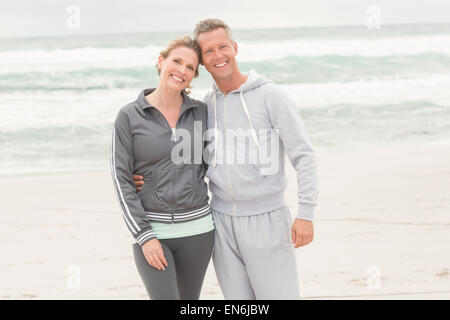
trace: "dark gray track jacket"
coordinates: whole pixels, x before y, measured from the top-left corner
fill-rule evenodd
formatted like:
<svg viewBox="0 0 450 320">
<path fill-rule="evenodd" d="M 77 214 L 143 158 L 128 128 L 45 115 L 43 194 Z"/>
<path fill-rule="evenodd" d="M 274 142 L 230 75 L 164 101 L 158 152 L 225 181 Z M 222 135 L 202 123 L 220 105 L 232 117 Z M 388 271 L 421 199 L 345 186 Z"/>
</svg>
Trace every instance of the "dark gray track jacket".
<svg viewBox="0 0 450 320">
<path fill-rule="evenodd" d="M 207 186 L 204 180 L 206 165 L 202 157 L 205 144 L 203 135 L 207 128 L 207 108 L 205 103 L 191 98 L 183 92 L 183 102 L 174 134 L 167 121 L 158 109 L 150 105 L 146 99 L 146 95 L 150 94 L 154 89 L 144 89 L 139 95 L 137 100 L 121 108 L 115 121 L 111 151 L 111 168 L 114 185 L 126 224 L 137 242 L 142 246 L 148 241 L 156 237 L 149 223 L 151 221 L 170 223 L 176 223 L 194 220 L 210 214 L 210 208 L 208 202 Z M 144 185 L 141 191 L 137 192 L 132 176 L 134 173 L 144 176 Z M 175 159 L 172 155 L 173 151 L 182 156 Z"/>
</svg>

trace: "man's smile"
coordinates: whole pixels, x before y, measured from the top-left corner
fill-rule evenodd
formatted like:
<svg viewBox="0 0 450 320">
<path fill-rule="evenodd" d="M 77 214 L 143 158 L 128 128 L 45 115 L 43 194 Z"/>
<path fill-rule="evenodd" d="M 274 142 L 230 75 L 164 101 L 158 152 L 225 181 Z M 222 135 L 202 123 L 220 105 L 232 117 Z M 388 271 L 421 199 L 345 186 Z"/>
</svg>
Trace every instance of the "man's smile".
<svg viewBox="0 0 450 320">
<path fill-rule="evenodd" d="M 224 61 L 224 62 L 217 64 L 212 65 L 216 68 L 221 68 L 225 67 L 228 63 L 228 61 Z"/>
</svg>

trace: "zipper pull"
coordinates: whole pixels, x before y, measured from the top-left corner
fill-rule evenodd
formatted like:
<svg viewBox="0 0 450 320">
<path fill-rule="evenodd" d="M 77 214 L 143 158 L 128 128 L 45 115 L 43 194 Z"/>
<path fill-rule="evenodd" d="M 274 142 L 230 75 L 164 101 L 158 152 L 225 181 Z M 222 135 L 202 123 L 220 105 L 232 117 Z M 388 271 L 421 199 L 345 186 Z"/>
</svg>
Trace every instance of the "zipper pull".
<svg viewBox="0 0 450 320">
<path fill-rule="evenodd" d="M 171 141 L 175 143 L 177 142 L 176 129 L 177 128 L 171 128 L 172 130 Z"/>
</svg>

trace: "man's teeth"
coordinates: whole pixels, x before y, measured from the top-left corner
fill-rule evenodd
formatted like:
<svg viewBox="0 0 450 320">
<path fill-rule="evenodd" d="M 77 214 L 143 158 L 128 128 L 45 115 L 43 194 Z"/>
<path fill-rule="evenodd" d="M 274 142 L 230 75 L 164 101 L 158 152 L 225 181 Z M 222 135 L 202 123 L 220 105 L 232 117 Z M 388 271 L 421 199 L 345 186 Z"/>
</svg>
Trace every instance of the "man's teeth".
<svg viewBox="0 0 450 320">
<path fill-rule="evenodd" d="M 214 65 L 217 67 L 221 67 L 225 66 L 227 62 L 226 61 L 220 64 Z"/>
<path fill-rule="evenodd" d="M 178 81 L 181 82 L 185 81 L 184 80 L 174 75 L 172 75 L 172 79 L 173 78 Z"/>
</svg>

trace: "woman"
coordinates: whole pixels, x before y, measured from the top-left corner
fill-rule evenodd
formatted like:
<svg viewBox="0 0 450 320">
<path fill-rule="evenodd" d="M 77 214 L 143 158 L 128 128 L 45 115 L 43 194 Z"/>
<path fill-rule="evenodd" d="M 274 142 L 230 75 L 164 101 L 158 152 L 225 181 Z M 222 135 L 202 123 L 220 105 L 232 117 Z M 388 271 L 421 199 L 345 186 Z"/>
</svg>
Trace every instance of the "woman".
<svg viewBox="0 0 450 320">
<path fill-rule="evenodd" d="M 189 37 L 185 36 L 171 41 L 158 58 L 157 67 L 159 75 L 159 82 L 156 88 L 142 90 L 136 101 L 127 105 L 120 110 L 116 119 L 113 135 L 111 164 L 113 179 L 125 221 L 135 240 L 133 250 L 136 266 L 151 299 L 198 299 L 208 264 L 211 257 L 214 244 L 214 226 L 208 202 L 207 186 L 204 180 L 205 167 L 202 157 L 204 142 L 200 140 L 201 148 L 196 148 L 194 138 L 202 137 L 207 128 L 207 110 L 205 104 L 188 96 L 191 80 L 198 75 L 198 68 L 201 57 L 200 49 L 197 43 Z M 145 186 L 137 192 L 133 180 L 133 173 L 144 177 Z M 172 149 L 182 142 L 184 146 L 189 142 L 190 138 L 190 153 L 188 149 L 173 153 Z M 181 164 L 176 157 L 181 154 L 184 160 Z"/>
</svg>

